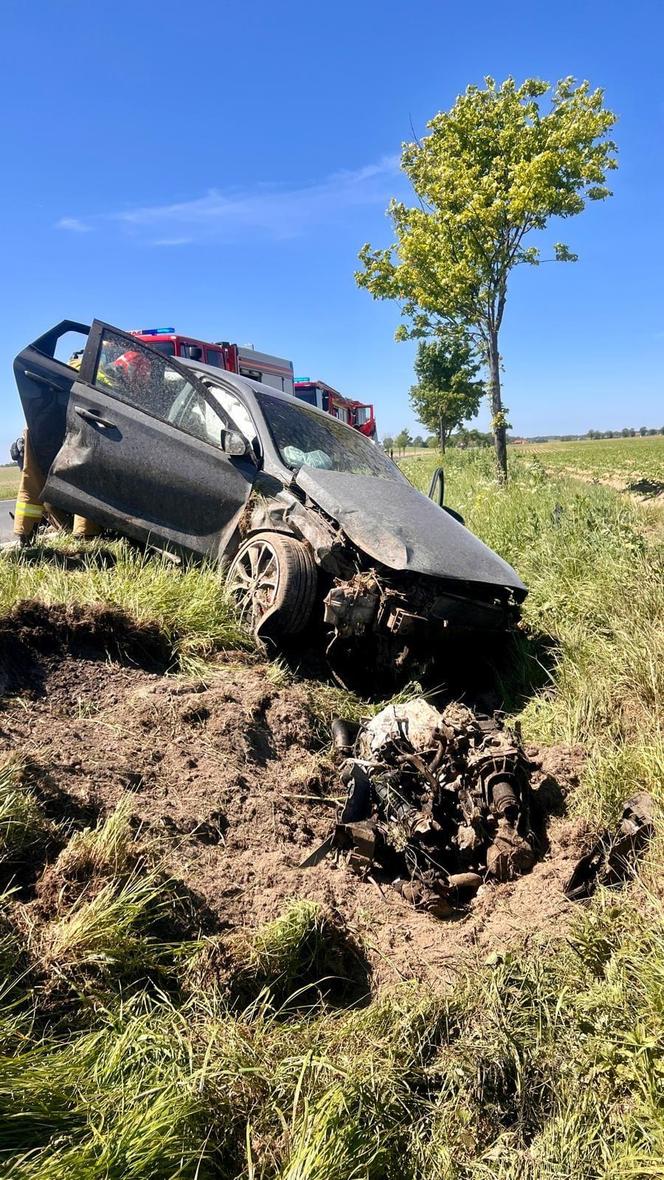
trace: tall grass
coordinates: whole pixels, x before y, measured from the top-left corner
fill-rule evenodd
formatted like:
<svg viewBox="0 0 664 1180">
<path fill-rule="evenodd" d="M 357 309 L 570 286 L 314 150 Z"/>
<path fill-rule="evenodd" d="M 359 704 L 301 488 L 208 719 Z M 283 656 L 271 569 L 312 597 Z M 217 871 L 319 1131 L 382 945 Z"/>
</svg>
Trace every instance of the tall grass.
<svg viewBox="0 0 664 1180">
<path fill-rule="evenodd" d="M 615 792 L 597 791 L 596 784 L 606 777 L 602 767 L 613 765 L 619 752 L 629 779 L 619 788 L 652 787 L 662 760 L 662 701 L 664 697 L 664 546 L 658 536 L 657 516 L 609 489 L 583 485 L 548 475 L 536 459 L 511 458 L 511 483 L 503 490 L 497 484 L 491 454 L 476 452 L 451 454 L 447 459 L 447 502 L 463 514 L 469 527 L 516 568 L 530 590 L 523 610 L 524 641 L 521 646 L 521 665 L 512 669 L 512 679 L 520 690 L 532 684 L 526 702 L 518 705 L 525 739 L 535 742 L 581 744 L 591 752 L 589 768 L 575 805 L 606 814 L 616 802 Z M 433 456 L 403 462 L 407 474 L 421 488 L 428 486 L 429 473 L 440 459 Z"/>
<path fill-rule="evenodd" d="M 55 831 L 54 825 L 45 818 L 33 793 L 21 784 L 21 764 L 14 760 L 8 760 L 0 768 L 0 879 L 7 882 L 17 870 L 31 866 L 34 858 L 39 856 L 53 839 Z"/>
</svg>

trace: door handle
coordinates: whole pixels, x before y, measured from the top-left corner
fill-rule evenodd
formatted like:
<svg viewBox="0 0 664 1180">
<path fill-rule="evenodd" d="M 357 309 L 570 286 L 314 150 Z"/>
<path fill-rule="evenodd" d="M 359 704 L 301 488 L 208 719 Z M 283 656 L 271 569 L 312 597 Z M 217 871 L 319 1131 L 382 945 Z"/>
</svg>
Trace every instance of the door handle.
<svg viewBox="0 0 664 1180">
<path fill-rule="evenodd" d="M 34 382 L 45 386 L 51 389 L 57 390 L 61 387 L 51 380 L 41 374 L 25 368 L 24 375 Z"/>
<path fill-rule="evenodd" d="M 106 419 L 96 412 L 81 406 L 74 407 L 76 413 L 85 420 L 107 429 L 113 428 L 115 424 L 109 420 Z"/>
</svg>

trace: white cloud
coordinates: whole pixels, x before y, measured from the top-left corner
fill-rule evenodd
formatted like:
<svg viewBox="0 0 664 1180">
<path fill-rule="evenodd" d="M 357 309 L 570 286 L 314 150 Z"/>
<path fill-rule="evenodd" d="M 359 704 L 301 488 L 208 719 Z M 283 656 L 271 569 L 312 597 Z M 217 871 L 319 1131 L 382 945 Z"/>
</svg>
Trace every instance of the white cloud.
<svg viewBox="0 0 664 1180">
<path fill-rule="evenodd" d="M 90 232 L 91 226 L 78 218 L 74 217 L 62 217 L 56 224 L 56 228 L 67 230 L 72 232 L 83 233 Z"/>
<path fill-rule="evenodd" d="M 154 246 L 176 246 L 204 240 L 233 241 L 250 234 L 277 240 L 299 237 L 313 227 L 342 219 L 347 211 L 355 207 L 386 204 L 392 195 L 399 168 L 399 157 L 385 157 L 378 162 L 358 169 L 335 172 L 317 183 L 293 185 L 259 185 L 251 189 L 224 190 L 212 189 L 203 195 L 179 202 L 141 206 L 93 218 L 97 224 L 115 224 L 126 234 L 143 237 Z M 84 230 L 90 226 L 76 218 L 66 217 L 57 224 L 62 228 Z"/>
</svg>

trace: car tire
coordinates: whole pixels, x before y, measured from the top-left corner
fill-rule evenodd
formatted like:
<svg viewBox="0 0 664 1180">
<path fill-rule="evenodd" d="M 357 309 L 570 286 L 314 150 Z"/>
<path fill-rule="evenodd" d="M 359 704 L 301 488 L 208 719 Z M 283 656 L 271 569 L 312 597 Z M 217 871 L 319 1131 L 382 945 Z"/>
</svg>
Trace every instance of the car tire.
<svg viewBox="0 0 664 1180">
<path fill-rule="evenodd" d="M 310 546 L 290 536 L 273 532 L 256 533 L 242 543 L 228 570 L 226 584 L 229 593 L 236 602 L 242 619 L 258 637 L 273 638 L 290 636 L 301 632 L 309 621 L 314 604 L 317 584 L 317 572 Z"/>
</svg>

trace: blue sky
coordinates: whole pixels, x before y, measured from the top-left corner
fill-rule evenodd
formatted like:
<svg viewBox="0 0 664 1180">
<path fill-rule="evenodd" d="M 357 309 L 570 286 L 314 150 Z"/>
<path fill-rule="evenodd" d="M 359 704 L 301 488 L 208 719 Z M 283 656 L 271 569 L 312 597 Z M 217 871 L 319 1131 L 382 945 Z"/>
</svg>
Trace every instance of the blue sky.
<svg viewBox="0 0 664 1180">
<path fill-rule="evenodd" d="M 546 4 L 477 0 L 473 5 L 426 0 L 339 0 L 335 5 L 206 2 L 115 3 L 106 7 L 76 0 L 5 0 L 1 55 L 3 183 L 0 198 L 4 292 L 0 334 L 1 455 L 23 424 L 10 365 L 18 349 L 60 318 L 100 318 L 127 328 L 169 325 L 204 338 L 233 340 L 293 358 L 298 374 L 321 377 L 344 392 L 376 403 L 380 434 L 415 424 L 407 402 L 415 346 L 394 343 L 397 307 L 372 301 L 352 280 L 359 246 L 389 244 L 386 202 L 407 189 L 398 169 L 399 145 L 483 75 L 556 78 L 572 73 L 606 89 L 607 102 L 619 115 L 620 170 L 611 177 L 614 195 L 566 224 L 563 238 L 581 257 L 577 264 L 522 268 L 512 282 L 503 336 L 504 392 L 515 432 L 526 434 L 662 424 L 664 117 L 662 81 L 663 6 L 646 0 Z"/>
</svg>

